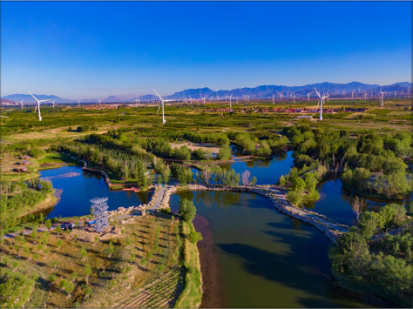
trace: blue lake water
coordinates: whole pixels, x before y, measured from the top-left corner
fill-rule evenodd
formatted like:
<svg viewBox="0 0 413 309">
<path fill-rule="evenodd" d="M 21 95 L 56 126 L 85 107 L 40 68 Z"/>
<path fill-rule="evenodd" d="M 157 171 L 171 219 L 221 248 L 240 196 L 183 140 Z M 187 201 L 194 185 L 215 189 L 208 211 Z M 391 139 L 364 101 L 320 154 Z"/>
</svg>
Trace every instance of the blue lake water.
<svg viewBox="0 0 413 309">
<path fill-rule="evenodd" d="M 306 208 L 324 215 L 340 223 L 351 225 L 356 218 L 352 208 L 353 201 L 357 195 L 353 194 L 342 187 L 342 181 L 339 179 L 334 179 L 332 180 L 328 180 L 318 185 L 318 190 L 320 194 L 320 199 L 315 202 L 309 202 L 304 205 Z M 388 201 L 366 198 L 358 196 L 364 203 L 363 211 L 379 211 L 381 207 L 382 207 L 389 203 L 396 202 L 398 201 Z"/>
<path fill-rule="evenodd" d="M 241 173 L 247 170 L 251 172 L 251 179 L 254 175 L 257 179 L 257 184 L 273 184 L 277 183 L 280 176 L 288 173 L 293 164 L 292 151 L 288 151 L 287 153 L 282 153 L 274 156 L 270 159 L 266 160 L 256 160 L 244 162 L 237 162 L 232 164 L 228 164 L 220 165 L 221 168 L 227 170 L 234 169 L 236 173 Z M 197 169 L 192 169 L 194 176 L 196 172 L 200 173 Z"/>
<path fill-rule="evenodd" d="M 41 178 L 48 178 L 52 183 L 54 188 L 63 190 L 59 201 L 53 209 L 47 210 L 47 217 L 51 218 L 60 216 L 65 217 L 78 216 L 90 214 L 91 199 L 97 197 L 108 197 L 109 210 L 113 210 L 119 207 L 124 207 L 135 206 L 148 203 L 152 194 L 151 192 L 141 192 L 137 193 L 128 191 L 113 191 L 109 190 L 102 176 L 98 174 L 87 173 L 82 171 L 81 167 L 77 166 L 64 166 L 60 168 L 40 171 Z M 70 173 L 76 173 L 80 175 L 73 177 L 64 177 Z"/>
</svg>

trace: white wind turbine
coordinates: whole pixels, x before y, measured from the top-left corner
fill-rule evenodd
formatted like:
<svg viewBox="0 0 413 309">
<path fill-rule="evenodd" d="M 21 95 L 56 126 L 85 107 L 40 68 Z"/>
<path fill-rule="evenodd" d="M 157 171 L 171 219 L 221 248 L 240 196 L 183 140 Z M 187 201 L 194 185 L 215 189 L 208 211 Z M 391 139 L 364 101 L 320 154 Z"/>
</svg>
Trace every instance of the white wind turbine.
<svg viewBox="0 0 413 309">
<path fill-rule="evenodd" d="M 274 94 L 272 94 L 272 104 L 275 104 L 274 99 Z"/>
<path fill-rule="evenodd" d="M 367 93 L 368 92 L 364 91 L 364 100 L 367 100 Z"/>
<path fill-rule="evenodd" d="M 135 107 L 138 107 L 138 101 L 140 104 L 140 99 L 139 99 L 135 98 L 137 99 L 131 101 L 131 102 L 135 102 Z"/>
<path fill-rule="evenodd" d="M 101 104 L 102 100 L 100 99 L 98 99 L 99 103 L 99 107 L 101 107 Z"/>
<path fill-rule="evenodd" d="M 23 102 L 24 104 L 24 100 L 22 100 L 20 104 L 21 104 L 21 108 L 22 110 L 24 106 Z"/>
<path fill-rule="evenodd" d="M 295 103 L 295 99 L 296 97 L 294 92 L 293 97 L 293 103 Z"/>
<path fill-rule="evenodd" d="M 77 100 L 78 104 L 78 107 L 80 107 L 80 104 L 81 100 Z"/>
<path fill-rule="evenodd" d="M 43 121 L 42 120 L 40 109 L 40 105 L 43 101 L 44 102 L 50 101 L 50 99 L 44 100 L 38 100 L 34 95 L 29 92 L 30 95 L 35 99 L 37 103 L 35 111 L 36 111 L 37 108 L 38 113 L 39 121 Z"/>
<path fill-rule="evenodd" d="M 309 102 L 310 100 L 310 96 L 312 92 L 311 92 L 307 94 L 307 98 Z"/>
<path fill-rule="evenodd" d="M 162 123 L 164 124 L 166 122 L 164 114 L 164 103 L 167 102 L 176 101 L 174 100 L 165 100 L 157 93 L 155 89 L 153 89 L 156 94 L 157 94 L 161 101 L 161 102 L 158 109 L 157 114 L 159 113 L 159 110 L 162 105 Z"/>
<path fill-rule="evenodd" d="M 384 94 L 386 93 L 382 92 L 381 88 L 380 90 L 381 100 L 381 107 L 385 106 L 384 105 Z"/>
<path fill-rule="evenodd" d="M 279 92 L 276 93 L 280 96 L 281 101 L 283 98 L 283 94 Z"/>
<path fill-rule="evenodd" d="M 233 94 L 231 94 L 230 98 L 229 96 L 230 102 L 230 109 L 232 109 L 232 98 Z"/>
<path fill-rule="evenodd" d="M 323 120 L 322 114 L 323 108 L 323 104 L 325 100 L 325 99 L 329 97 L 327 94 L 327 96 L 323 94 L 321 97 L 320 93 L 315 89 L 317 88 L 314 88 L 316 92 L 320 99 L 319 104 L 320 102 L 320 121 Z M 317 103 L 317 107 L 318 109 L 318 105 Z"/>
<path fill-rule="evenodd" d="M 203 100 L 204 105 L 206 102 L 206 97 L 204 95 Z"/>
</svg>

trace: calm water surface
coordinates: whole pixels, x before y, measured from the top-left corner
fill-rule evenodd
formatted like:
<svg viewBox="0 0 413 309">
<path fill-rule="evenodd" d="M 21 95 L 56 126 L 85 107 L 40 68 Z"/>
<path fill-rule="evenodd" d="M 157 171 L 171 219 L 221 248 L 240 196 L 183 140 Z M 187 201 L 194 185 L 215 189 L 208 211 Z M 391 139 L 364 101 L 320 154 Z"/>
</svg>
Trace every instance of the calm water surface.
<svg viewBox="0 0 413 309">
<path fill-rule="evenodd" d="M 244 162 L 237 162 L 232 164 L 228 164 L 220 165 L 221 168 L 227 170 L 234 169 L 236 173 L 241 173 L 247 170 L 251 172 L 251 177 L 255 176 L 257 179 L 257 184 L 273 184 L 277 183 L 280 176 L 288 173 L 293 164 L 292 151 L 288 151 L 288 152 L 275 155 L 269 160 L 256 160 Z M 191 169 L 195 176 L 196 172 L 201 173 L 197 169 Z"/>
<path fill-rule="evenodd" d="M 209 221 L 220 263 L 223 280 L 226 307 L 369 307 L 366 303 L 336 287 L 331 281 L 330 264 L 327 253 L 330 244 L 328 238 L 313 227 L 291 218 L 277 211 L 266 198 L 252 194 L 228 192 L 207 192 L 200 191 L 183 193 L 171 196 L 171 209 L 178 209 L 180 198 L 186 198 L 193 199 L 199 213 Z"/>
<path fill-rule="evenodd" d="M 356 217 L 353 211 L 352 205 L 356 195 L 344 189 L 341 180 L 337 178 L 328 180 L 318 185 L 318 190 L 320 194 L 320 199 L 315 202 L 309 202 L 304 205 L 306 208 L 327 216 L 336 221 L 343 224 L 352 225 Z M 389 203 L 402 203 L 399 201 L 388 201 L 376 199 L 373 199 L 357 196 L 363 201 L 364 205 L 362 211 L 379 211 L 381 207 L 382 207 Z"/>
<path fill-rule="evenodd" d="M 41 178 L 49 178 L 55 189 L 63 189 L 60 200 L 53 209 L 48 210 L 47 217 L 50 218 L 62 216 L 67 217 L 78 216 L 90 214 L 90 199 L 97 197 L 108 197 L 109 210 L 113 210 L 122 207 L 136 206 L 140 204 L 148 203 L 152 194 L 147 192 L 139 193 L 124 191 L 113 191 L 109 190 L 101 175 L 83 172 L 80 166 L 65 166 L 60 168 L 40 171 Z M 76 173 L 80 175 L 73 177 L 64 177 L 69 173 Z"/>
</svg>

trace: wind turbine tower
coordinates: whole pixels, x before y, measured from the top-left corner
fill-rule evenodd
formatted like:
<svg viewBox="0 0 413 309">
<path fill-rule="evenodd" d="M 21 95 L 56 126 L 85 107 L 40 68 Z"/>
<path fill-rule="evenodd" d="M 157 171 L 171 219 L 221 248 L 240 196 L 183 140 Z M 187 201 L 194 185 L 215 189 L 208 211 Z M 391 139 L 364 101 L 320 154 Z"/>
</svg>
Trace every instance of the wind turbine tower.
<svg viewBox="0 0 413 309">
<path fill-rule="evenodd" d="M 233 94 L 231 94 L 230 98 L 229 96 L 230 102 L 230 109 L 232 109 L 232 98 Z"/>
<path fill-rule="evenodd" d="M 21 104 L 21 108 L 22 110 L 24 106 L 23 102 L 24 104 L 24 100 L 22 100 L 20 104 Z"/>
<path fill-rule="evenodd" d="M 283 94 L 279 92 L 276 93 L 280 96 L 281 101 L 283 98 Z"/>
<path fill-rule="evenodd" d="M 42 120 L 40 109 L 40 105 L 42 102 L 46 102 L 51 100 L 50 99 L 44 100 L 38 100 L 34 95 L 29 92 L 30 95 L 36 100 L 37 104 L 36 106 L 37 108 L 38 113 L 39 121 L 43 121 Z"/>
<path fill-rule="evenodd" d="M 326 98 L 330 97 L 324 94 L 321 96 L 319 92 L 314 88 L 317 95 L 319 96 L 320 100 L 320 118 L 319 118 L 321 122 L 323 119 L 322 115 L 323 109 L 323 104 Z"/>
<path fill-rule="evenodd" d="M 274 101 L 274 93 L 272 96 L 272 104 L 276 103 Z"/>
<path fill-rule="evenodd" d="M 166 102 L 175 101 L 173 100 L 165 100 L 157 93 L 155 89 L 153 89 L 154 91 L 160 99 L 161 101 L 161 102 L 159 106 L 157 114 L 159 113 L 159 110 L 162 105 L 162 124 L 166 123 L 164 112 L 164 103 Z"/>
<path fill-rule="evenodd" d="M 78 104 L 78 108 L 80 108 L 80 104 L 81 100 L 77 100 Z"/>
<path fill-rule="evenodd" d="M 364 91 L 364 100 L 368 99 L 367 98 L 367 93 L 368 92 Z"/>
<path fill-rule="evenodd" d="M 380 89 L 381 101 L 381 107 L 385 106 L 384 105 L 384 97 L 385 93 L 381 91 L 383 90 Z"/>
</svg>

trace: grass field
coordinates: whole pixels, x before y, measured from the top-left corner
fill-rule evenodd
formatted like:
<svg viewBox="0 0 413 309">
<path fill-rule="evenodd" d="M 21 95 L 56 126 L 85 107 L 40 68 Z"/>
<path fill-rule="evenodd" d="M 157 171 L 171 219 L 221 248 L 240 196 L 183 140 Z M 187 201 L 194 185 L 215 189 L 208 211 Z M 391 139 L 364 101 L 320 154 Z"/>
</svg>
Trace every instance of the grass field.
<svg viewBox="0 0 413 309">
<path fill-rule="evenodd" d="M 138 217 L 127 224 L 117 224 L 115 229 L 100 241 L 95 238 L 99 235 L 94 232 L 82 232 L 90 234 L 92 241 L 88 241 L 80 231 L 41 233 L 34 236 L 26 236 L 15 239 L 7 239 L 2 246 L 2 269 L 31 275 L 35 273 L 39 276 L 30 300 L 24 307 L 71 307 L 79 305 L 83 307 L 109 307 L 127 300 L 140 289 L 154 294 L 154 290 L 144 288 L 165 274 L 169 274 L 156 289 L 156 296 L 171 301 L 164 305 L 168 306 L 179 296 L 181 287 L 178 283 L 184 281 L 180 269 L 179 250 L 182 243 L 179 239 L 179 221 L 171 219 L 170 215 L 161 215 L 156 217 L 152 216 Z M 74 285 L 73 290 L 66 290 L 60 285 L 63 280 L 71 281 Z M 152 305 L 161 304 L 149 301 L 145 304 Z M 113 251 L 110 250 L 110 240 L 113 244 Z M 4 276 L 0 281 L 7 280 Z M 83 247 L 86 253 L 82 254 Z M 90 272 L 88 276 L 88 267 Z"/>
</svg>

